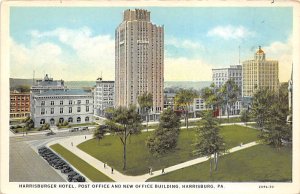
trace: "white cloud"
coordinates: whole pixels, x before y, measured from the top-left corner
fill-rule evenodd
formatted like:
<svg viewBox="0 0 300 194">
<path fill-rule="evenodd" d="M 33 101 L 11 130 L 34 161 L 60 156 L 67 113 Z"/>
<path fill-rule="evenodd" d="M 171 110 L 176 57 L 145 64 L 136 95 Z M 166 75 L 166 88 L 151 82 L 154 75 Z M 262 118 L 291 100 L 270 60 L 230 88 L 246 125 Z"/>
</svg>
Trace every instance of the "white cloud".
<svg viewBox="0 0 300 194">
<path fill-rule="evenodd" d="M 164 73 L 166 82 L 167 81 L 204 81 L 211 80 L 211 72 L 212 66 L 204 62 L 200 59 L 189 59 L 182 57 L 180 58 L 166 58 L 165 61 L 165 73 Z"/>
<path fill-rule="evenodd" d="M 31 78 L 33 74 L 33 70 L 40 72 L 41 76 L 44 72 L 54 73 L 54 69 L 59 76 L 61 72 L 69 66 L 62 59 L 61 61 L 62 56 L 62 52 L 61 48 L 57 45 L 50 42 L 45 42 L 38 44 L 34 44 L 28 47 L 24 45 L 18 43 L 11 39 L 10 50 L 10 59 L 11 76 L 14 77 L 27 78 Z"/>
<path fill-rule="evenodd" d="M 261 48 L 265 51 L 267 60 L 268 59 L 272 59 L 280 61 L 279 62 L 279 78 L 281 82 L 285 82 L 289 80 L 291 75 L 292 67 L 292 59 L 293 49 L 292 42 L 293 44 L 292 37 L 288 37 L 290 38 L 285 42 L 276 41 L 270 44 L 270 45 L 263 48 Z"/>
<path fill-rule="evenodd" d="M 166 45 L 170 45 L 175 47 L 178 48 L 189 49 L 202 50 L 204 49 L 203 45 L 202 45 L 198 42 L 193 41 L 188 39 L 180 40 L 174 37 L 169 37 L 171 38 L 166 39 L 165 43 Z"/>
<path fill-rule="evenodd" d="M 83 28 L 77 29 L 58 28 L 52 31 L 42 32 L 34 30 L 30 32 L 32 38 L 31 43 L 25 46 L 12 40 L 11 45 L 11 74 L 15 77 L 32 77 L 32 72 L 34 69 L 39 77 L 43 76 L 43 73 L 48 73 L 56 79 L 62 78 L 66 80 L 95 80 L 100 74 L 102 70 L 104 79 L 114 79 L 114 39 L 108 35 L 93 35 L 91 30 L 85 26 Z"/>
<path fill-rule="evenodd" d="M 210 36 L 214 36 L 222 38 L 226 40 L 233 39 L 242 39 L 248 37 L 254 36 L 255 34 L 255 32 L 251 31 L 243 26 L 236 26 L 229 25 L 225 26 L 217 26 L 214 28 L 208 31 L 207 35 Z"/>
</svg>

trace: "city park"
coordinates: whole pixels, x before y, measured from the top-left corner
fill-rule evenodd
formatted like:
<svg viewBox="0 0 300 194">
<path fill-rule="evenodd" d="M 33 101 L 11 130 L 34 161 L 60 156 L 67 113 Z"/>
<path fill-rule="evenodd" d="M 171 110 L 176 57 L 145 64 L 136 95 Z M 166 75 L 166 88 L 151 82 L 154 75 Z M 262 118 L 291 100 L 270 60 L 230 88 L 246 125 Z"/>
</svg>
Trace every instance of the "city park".
<svg viewBox="0 0 300 194">
<path fill-rule="evenodd" d="M 176 181 L 183 182 L 202 181 L 259 182 L 263 181 L 288 182 L 292 180 L 292 124 L 287 122 L 287 116 L 291 114 L 288 105 L 288 93 L 287 84 L 282 84 L 277 92 L 266 89 L 257 90 L 252 100 L 251 107 L 242 111 L 240 117 L 219 118 L 214 116 L 213 111 L 219 107 L 225 107 L 229 109 L 237 99 L 239 91 L 233 81 L 229 80 L 220 88 L 216 88 L 213 84 L 201 91 L 201 96 L 207 104 L 212 105 L 213 109 L 202 112 L 200 120 L 189 121 L 189 114 L 178 115 L 170 108 L 164 110 L 161 114 L 159 124 L 142 125 L 142 115 L 147 119 L 149 110 L 152 105 L 152 95 L 147 93 L 139 97 L 139 112 L 135 106 L 111 109 L 107 111 L 105 125 L 99 125 L 90 138 L 82 140 L 76 145 L 51 144 L 50 148 L 57 152 L 82 173 L 92 182 L 106 182 L 124 180 L 115 178 L 116 172 L 125 177 L 144 177 L 142 181 Z M 194 90 L 180 89 L 175 95 L 175 108 L 187 113 L 188 108 L 196 94 Z M 76 149 L 99 161 L 99 166 L 92 165 L 68 149 Z M 198 162 L 189 162 L 201 157 L 206 158 Z M 184 122 L 180 123 L 180 116 L 184 118 Z"/>
</svg>

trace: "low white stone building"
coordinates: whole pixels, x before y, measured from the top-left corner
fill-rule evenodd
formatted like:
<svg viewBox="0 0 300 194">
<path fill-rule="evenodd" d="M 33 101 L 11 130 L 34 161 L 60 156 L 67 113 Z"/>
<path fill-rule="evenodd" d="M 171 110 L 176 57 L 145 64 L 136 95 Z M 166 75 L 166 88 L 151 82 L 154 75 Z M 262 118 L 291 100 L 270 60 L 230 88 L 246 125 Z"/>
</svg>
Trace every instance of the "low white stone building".
<svg viewBox="0 0 300 194">
<path fill-rule="evenodd" d="M 58 123 L 62 123 L 66 121 L 70 124 L 74 124 L 87 123 L 93 122 L 93 97 L 92 93 L 81 90 L 69 90 L 50 90 L 37 94 L 33 95 L 32 106 L 31 112 L 35 127 L 39 127 L 45 123 L 49 123 L 52 127 Z"/>
<path fill-rule="evenodd" d="M 197 112 L 200 112 L 206 110 L 212 110 L 212 106 L 208 105 L 206 105 L 204 100 L 202 98 L 198 97 L 199 98 L 194 98 L 193 103 L 190 107 L 189 112 L 193 112 L 195 118 L 197 116 Z"/>
</svg>

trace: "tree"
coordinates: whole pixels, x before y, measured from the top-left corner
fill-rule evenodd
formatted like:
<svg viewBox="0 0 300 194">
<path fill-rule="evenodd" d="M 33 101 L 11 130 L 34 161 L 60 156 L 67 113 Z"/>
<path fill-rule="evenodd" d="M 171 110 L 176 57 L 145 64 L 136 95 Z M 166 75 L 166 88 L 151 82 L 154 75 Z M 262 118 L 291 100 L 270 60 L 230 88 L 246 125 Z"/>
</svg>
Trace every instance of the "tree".
<svg viewBox="0 0 300 194">
<path fill-rule="evenodd" d="M 213 115 L 212 111 L 203 111 L 203 113 L 202 117 L 204 122 L 202 126 L 198 126 L 196 130 L 198 132 L 196 133 L 195 150 L 192 152 L 196 155 L 205 156 L 209 158 L 210 162 L 210 176 L 212 176 L 212 172 L 213 162 L 216 164 L 215 165 L 215 171 L 217 171 L 218 167 L 218 161 L 219 155 L 223 152 L 225 152 L 225 144 L 223 138 L 220 136 L 219 131 L 220 129 L 217 120 L 213 116 Z M 213 154 L 214 161 L 212 160 L 212 156 Z"/>
<path fill-rule="evenodd" d="M 206 105 L 212 106 L 214 112 L 219 109 L 220 109 L 220 107 L 223 102 L 218 89 L 213 82 L 209 87 L 206 87 L 201 90 L 201 98 L 205 101 Z"/>
<path fill-rule="evenodd" d="M 99 125 L 94 132 L 93 137 L 98 140 L 98 145 L 100 141 L 102 139 L 103 139 L 106 132 L 106 126 L 104 125 Z"/>
<path fill-rule="evenodd" d="M 148 127 L 149 115 L 149 111 L 153 105 L 153 97 L 151 93 L 143 93 L 142 95 L 138 97 L 138 103 L 141 109 L 141 110 L 143 117 L 146 112 L 147 131 L 148 131 Z"/>
<path fill-rule="evenodd" d="M 193 103 L 194 98 L 198 97 L 197 96 L 197 92 L 191 89 L 181 89 L 176 93 L 175 98 L 175 106 L 185 112 L 185 124 L 188 130 L 188 114 L 190 105 Z"/>
<path fill-rule="evenodd" d="M 25 124 L 25 128 L 27 131 L 32 129 L 33 127 L 34 129 L 34 124 L 33 120 L 29 117 L 26 117 L 23 121 Z"/>
<path fill-rule="evenodd" d="M 38 130 L 40 131 L 49 130 L 50 128 L 50 124 L 48 123 L 46 123 L 42 125 Z"/>
<path fill-rule="evenodd" d="M 249 112 L 248 110 L 243 110 L 241 113 L 241 121 L 245 123 L 246 127 L 247 125 L 247 123 L 249 120 L 250 119 Z"/>
<path fill-rule="evenodd" d="M 252 114 L 255 121 L 256 121 L 257 125 L 261 130 L 262 131 L 265 126 L 265 124 L 271 117 L 271 111 L 270 107 L 273 105 L 275 96 L 273 92 L 268 89 L 260 89 L 254 94 L 251 109 L 251 114 Z"/>
<path fill-rule="evenodd" d="M 282 84 L 280 87 L 278 92 L 269 91 L 261 90 L 268 93 L 267 97 L 270 101 L 266 103 L 264 100 L 263 102 L 267 104 L 265 112 L 268 112 L 264 116 L 264 118 L 261 132 L 259 136 L 263 142 L 271 145 L 277 148 L 281 147 L 285 141 L 292 142 L 292 126 L 286 122 L 287 115 L 289 115 L 288 100 L 288 92 L 286 84 Z M 260 90 L 257 94 L 263 95 Z M 255 108 L 258 106 L 256 105 L 253 107 Z M 253 109 L 256 110 L 258 109 Z"/>
<path fill-rule="evenodd" d="M 130 106 L 129 108 L 125 107 L 119 107 L 115 109 L 113 109 L 111 114 L 111 118 L 105 121 L 106 124 L 111 132 L 118 136 L 123 146 L 123 170 L 126 170 L 126 156 L 127 140 L 130 135 L 133 135 L 139 133 L 141 129 L 141 125 L 142 121 L 140 116 L 137 112 L 135 106 Z"/>
<path fill-rule="evenodd" d="M 232 106 L 235 104 L 238 98 L 240 92 L 238 87 L 232 79 L 228 79 L 230 80 L 226 81 L 224 85 L 223 84 L 219 91 L 221 96 L 222 96 L 222 104 L 226 106 L 228 122 L 229 122 L 230 111 Z"/>
<path fill-rule="evenodd" d="M 162 114 L 161 115 L 159 124 L 158 129 L 154 131 L 153 135 L 149 137 L 146 141 L 146 144 L 149 149 L 150 152 L 156 157 L 158 157 L 174 149 L 177 145 L 178 138 L 180 130 L 180 118 L 169 108 L 165 110 L 164 110 Z"/>
</svg>

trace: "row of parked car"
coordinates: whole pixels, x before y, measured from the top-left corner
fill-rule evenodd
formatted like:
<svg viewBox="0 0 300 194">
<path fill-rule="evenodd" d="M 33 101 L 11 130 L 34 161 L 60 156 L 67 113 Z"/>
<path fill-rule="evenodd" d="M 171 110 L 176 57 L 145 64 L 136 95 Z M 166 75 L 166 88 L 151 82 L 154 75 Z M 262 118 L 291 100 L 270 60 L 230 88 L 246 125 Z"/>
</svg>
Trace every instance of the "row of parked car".
<svg viewBox="0 0 300 194">
<path fill-rule="evenodd" d="M 83 131 L 87 131 L 90 129 L 86 126 L 82 127 L 74 127 L 69 129 L 70 132 Z"/>
<path fill-rule="evenodd" d="M 38 149 L 38 154 L 39 152 L 40 156 L 44 158 L 49 164 L 50 165 L 56 169 L 60 170 L 63 173 L 67 175 L 67 180 L 70 182 L 85 182 L 85 178 L 78 173 L 69 166 L 69 164 L 68 164 L 56 154 L 53 151 L 46 147 L 42 147 Z"/>
</svg>

